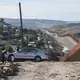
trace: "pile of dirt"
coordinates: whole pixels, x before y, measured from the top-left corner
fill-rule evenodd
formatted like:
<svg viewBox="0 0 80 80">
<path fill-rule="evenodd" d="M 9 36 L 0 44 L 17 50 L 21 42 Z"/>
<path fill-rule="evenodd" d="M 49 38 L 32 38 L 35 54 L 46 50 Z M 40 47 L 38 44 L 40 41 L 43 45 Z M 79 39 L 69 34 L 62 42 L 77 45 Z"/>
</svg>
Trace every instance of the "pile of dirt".
<svg viewBox="0 0 80 80">
<path fill-rule="evenodd" d="M 5 79 L 3 80 L 8 80 L 8 76 L 12 76 L 17 75 L 18 69 L 17 65 L 12 62 L 8 62 L 6 63 L 0 64 L 0 80 Z"/>
</svg>

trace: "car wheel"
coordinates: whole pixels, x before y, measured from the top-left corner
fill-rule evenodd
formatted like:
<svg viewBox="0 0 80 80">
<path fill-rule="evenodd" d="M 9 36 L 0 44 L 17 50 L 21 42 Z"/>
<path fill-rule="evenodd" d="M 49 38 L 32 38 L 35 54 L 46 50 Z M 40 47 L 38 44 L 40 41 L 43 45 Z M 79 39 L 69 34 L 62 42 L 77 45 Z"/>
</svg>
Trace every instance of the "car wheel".
<svg viewBox="0 0 80 80">
<path fill-rule="evenodd" d="M 41 61 L 41 57 L 37 56 L 36 55 L 35 60 L 36 62 L 40 62 Z"/>
<path fill-rule="evenodd" d="M 10 55 L 8 58 L 8 60 L 13 62 L 14 60 L 15 62 L 15 58 L 14 55 Z"/>
</svg>

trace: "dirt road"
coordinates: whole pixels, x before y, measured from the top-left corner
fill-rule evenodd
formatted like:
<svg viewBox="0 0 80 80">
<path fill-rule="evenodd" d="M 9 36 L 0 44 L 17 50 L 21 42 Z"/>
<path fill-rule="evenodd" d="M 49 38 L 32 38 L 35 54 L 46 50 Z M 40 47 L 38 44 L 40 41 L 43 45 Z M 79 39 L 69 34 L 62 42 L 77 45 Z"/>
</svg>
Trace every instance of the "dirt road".
<svg viewBox="0 0 80 80">
<path fill-rule="evenodd" d="M 71 38 L 72 37 L 67 36 L 63 37 L 59 37 L 57 33 L 52 33 L 46 30 L 43 30 L 43 32 L 53 37 L 64 46 L 68 48 L 70 50 L 78 43 Z"/>
<path fill-rule="evenodd" d="M 46 62 L 48 61 L 42 62 L 38 62 L 40 63 L 36 62 L 27 61 L 25 62 L 19 62 L 17 63 L 22 65 L 18 67 L 20 68 L 20 70 L 19 75 L 14 77 L 15 78 L 9 80 L 80 80 L 80 62 Z"/>
<path fill-rule="evenodd" d="M 67 36 L 65 37 L 60 37 L 56 38 L 58 42 L 62 43 L 61 44 L 65 46 L 70 50 L 78 43 L 74 41 L 71 37 Z"/>
</svg>

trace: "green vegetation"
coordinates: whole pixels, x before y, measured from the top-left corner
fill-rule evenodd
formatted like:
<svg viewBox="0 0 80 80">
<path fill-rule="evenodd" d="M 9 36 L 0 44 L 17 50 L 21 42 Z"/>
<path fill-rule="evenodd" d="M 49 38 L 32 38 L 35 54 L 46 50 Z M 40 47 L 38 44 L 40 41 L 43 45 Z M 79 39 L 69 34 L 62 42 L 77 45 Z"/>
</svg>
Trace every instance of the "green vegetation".
<svg viewBox="0 0 80 80">
<path fill-rule="evenodd" d="M 0 20 L 0 34 L 1 36 L 3 32 L 3 28 L 4 20 L 2 17 Z"/>
<path fill-rule="evenodd" d="M 13 52 L 13 49 L 10 45 L 6 44 L 2 47 L 8 52 Z"/>
<path fill-rule="evenodd" d="M 42 38 L 40 41 L 37 41 L 36 46 L 36 47 L 40 49 L 44 48 L 44 44 L 45 44 Z"/>
<path fill-rule="evenodd" d="M 62 46 L 59 42 L 55 41 L 53 41 L 52 40 L 51 45 L 54 49 L 54 50 L 59 51 L 61 51 L 63 47 Z"/>
</svg>

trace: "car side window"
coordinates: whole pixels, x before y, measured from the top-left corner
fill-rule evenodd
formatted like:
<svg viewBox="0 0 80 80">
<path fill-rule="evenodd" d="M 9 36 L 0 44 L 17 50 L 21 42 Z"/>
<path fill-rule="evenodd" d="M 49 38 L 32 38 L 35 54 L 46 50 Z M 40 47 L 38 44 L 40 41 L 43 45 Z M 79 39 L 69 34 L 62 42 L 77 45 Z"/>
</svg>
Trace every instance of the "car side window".
<svg viewBox="0 0 80 80">
<path fill-rule="evenodd" d="M 29 49 L 28 52 L 39 52 L 35 49 Z"/>
<path fill-rule="evenodd" d="M 18 52 L 21 52 L 19 53 L 28 52 L 26 51 L 28 50 L 24 49 Z"/>
</svg>

